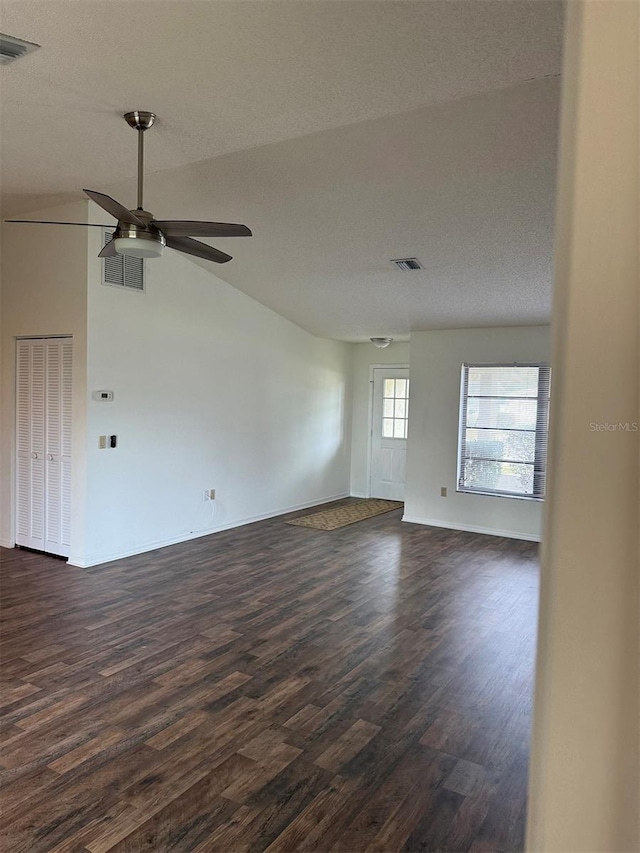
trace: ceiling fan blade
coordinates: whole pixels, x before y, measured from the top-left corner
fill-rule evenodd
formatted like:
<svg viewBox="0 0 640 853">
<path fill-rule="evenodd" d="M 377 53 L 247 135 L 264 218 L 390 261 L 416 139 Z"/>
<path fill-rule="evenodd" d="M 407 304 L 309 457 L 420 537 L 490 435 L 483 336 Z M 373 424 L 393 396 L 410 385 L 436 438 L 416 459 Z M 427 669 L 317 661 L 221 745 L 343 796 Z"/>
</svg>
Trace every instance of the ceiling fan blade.
<svg viewBox="0 0 640 853">
<path fill-rule="evenodd" d="M 62 225 L 68 225 L 88 227 L 112 228 L 112 225 L 105 225 L 94 223 L 83 223 L 60 221 L 23 220 L 19 220 L 11 219 L 9 220 L 3 220 L 7 223 L 37 224 Z"/>
<path fill-rule="evenodd" d="M 231 256 L 217 249 L 200 242 L 187 237 L 166 236 L 166 245 L 181 252 L 218 263 L 225 263 L 231 260 Z"/>
<path fill-rule="evenodd" d="M 119 221 L 129 224 L 145 227 L 145 223 L 134 214 L 114 199 L 107 195 L 93 190 L 83 189 L 84 193 L 97 204 Z"/>
<path fill-rule="evenodd" d="M 229 237 L 252 236 L 252 232 L 247 226 L 238 224 L 201 221 L 175 220 L 154 220 L 153 224 L 167 236 Z"/>
<path fill-rule="evenodd" d="M 113 239 L 109 239 L 97 257 L 103 258 L 116 256 L 118 254 L 116 250 L 114 241 Z"/>
</svg>

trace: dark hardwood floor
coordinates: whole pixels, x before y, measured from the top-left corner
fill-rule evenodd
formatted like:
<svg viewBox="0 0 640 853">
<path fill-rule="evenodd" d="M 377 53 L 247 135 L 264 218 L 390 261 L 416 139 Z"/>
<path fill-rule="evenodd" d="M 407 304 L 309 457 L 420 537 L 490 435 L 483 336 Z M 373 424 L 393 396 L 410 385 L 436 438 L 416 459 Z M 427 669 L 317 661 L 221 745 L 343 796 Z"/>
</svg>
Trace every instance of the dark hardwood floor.
<svg viewBox="0 0 640 853">
<path fill-rule="evenodd" d="M 405 524 L 397 511 L 328 533 L 287 525 L 276 518 L 84 571 L 24 550 L 2 550 L 3 637 L 1 849 L 10 853 L 101 853 L 253 851 L 516 851 L 523 847 L 538 575 L 535 544 Z"/>
</svg>

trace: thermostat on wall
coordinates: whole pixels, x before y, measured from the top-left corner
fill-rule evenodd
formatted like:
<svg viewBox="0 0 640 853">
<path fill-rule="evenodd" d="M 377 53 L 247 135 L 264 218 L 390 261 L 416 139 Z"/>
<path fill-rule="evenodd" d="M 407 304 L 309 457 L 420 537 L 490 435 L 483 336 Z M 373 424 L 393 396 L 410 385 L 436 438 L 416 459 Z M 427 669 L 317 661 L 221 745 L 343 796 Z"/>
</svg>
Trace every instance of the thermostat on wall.
<svg viewBox="0 0 640 853">
<path fill-rule="evenodd" d="M 101 390 L 99 391 L 94 391 L 92 395 L 93 399 L 97 401 L 112 401 L 114 397 L 113 391 L 105 390 Z"/>
</svg>

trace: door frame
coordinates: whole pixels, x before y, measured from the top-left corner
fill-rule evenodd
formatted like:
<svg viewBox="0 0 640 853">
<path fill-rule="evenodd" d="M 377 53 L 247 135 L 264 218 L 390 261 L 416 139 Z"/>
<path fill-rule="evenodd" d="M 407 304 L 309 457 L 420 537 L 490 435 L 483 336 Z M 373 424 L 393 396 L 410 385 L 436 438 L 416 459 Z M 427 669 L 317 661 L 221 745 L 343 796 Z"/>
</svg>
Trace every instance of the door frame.
<svg viewBox="0 0 640 853">
<path fill-rule="evenodd" d="M 369 365 L 369 389 L 368 412 L 367 454 L 366 498 L 371 498 L 371 482 L 372 466 L 371 462 L 373 429 L 374 387 L 374 371 L 378 369 L 386 369 L 390 370 L 397 369 L 406 369 L 410 370 L 410 364 L 404 363 L 385 363 L 381 364 L 377 363 Z"/>
</svg>

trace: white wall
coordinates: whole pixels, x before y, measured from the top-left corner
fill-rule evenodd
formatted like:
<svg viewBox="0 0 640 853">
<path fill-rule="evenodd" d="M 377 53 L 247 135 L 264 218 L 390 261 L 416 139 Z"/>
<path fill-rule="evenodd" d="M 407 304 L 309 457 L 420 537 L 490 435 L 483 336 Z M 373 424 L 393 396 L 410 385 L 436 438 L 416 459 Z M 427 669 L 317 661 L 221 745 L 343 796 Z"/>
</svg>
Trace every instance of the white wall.
<svg viewBox="0 0 640 853">
<path fill-rule="evenodd" d="M 404 521 L 534 540 L 540 539 L 542 502 L 456 493 L 458 434 L 461 366 L 465 362 L 533 362 L 549 360 L 549 328 L 544 326 L 479 329 L 443 330 L 411 333 L 411 352 L 410 415 L 407 454 L 407 478 Z M 448 498 L 439 497 L 442 486 L 448 489 Z"/>
<path fill-rule="evenodd" d="M 528 849 L 547 853 L 640 851 L 639 550 L 639 480 L 640 434 L 632 426 L 640 423 L 640 362 L 639 153 L 640 7 L 636 2 L 573 2 L 568 5 L 557 226 L 556 279 L 549 494 L 543 553 L 538 659 L 530 788 Z M 630 430 L 593 430 L 591 424 L 630 424 Z"/>
<path fill-rule="evenodd" d="M 371 366 L 394 365 L 409 365 L 409 344 L 404 342 L 394 342 L 387 348 L 379 349 L 370 343 L 353 344 L 352 438 L 351 449 L 351 495 L 359 497 L 367 497 L 369 493 L 368 468 L 370 449 L 371 396 L 370 371 Z"/>
<path fill-rule="evenodd" d="M 88 391 L 113 389 L 113 403 L 88 402 L 87 501 L 87 549 L 72 553 L 73 564 L 90 565 L 171 542 L 350 494 L 350 408 L 352 345 L 314 337 L 169 249 L 161 260 L 148 261 L 145 295 L 100 285 L 100 232 L 93 230 L 89 255 Z M 118 434 L 117 449 L 98 450 L 98 435 Z M 205 488 L 216 488 L 215 517 L 201 498 Z"/>
<path fill-rule="evenodd" d="M 2 467 L 0 482 L 0 544 L 11 548 L 14 544 L 14 487 L 15 449 L 14 445 L 15 403 L 15 341 L 17 337 L 56 335 L 72 335 L 74 351 L 73 396 L 73 456 L 71 504 L 74 549 L 83 550 L 84 476 L 87 300 L 86 291 L 87 229 L 65 226 L 4 224 L 2 230 L 2 421 L 1 425 Z M 30 218 L 58 219 L 83 222 L 87 214 L 87 203 L 82 202 L 30 214 Z"/>
</svg>

